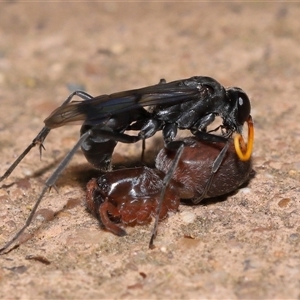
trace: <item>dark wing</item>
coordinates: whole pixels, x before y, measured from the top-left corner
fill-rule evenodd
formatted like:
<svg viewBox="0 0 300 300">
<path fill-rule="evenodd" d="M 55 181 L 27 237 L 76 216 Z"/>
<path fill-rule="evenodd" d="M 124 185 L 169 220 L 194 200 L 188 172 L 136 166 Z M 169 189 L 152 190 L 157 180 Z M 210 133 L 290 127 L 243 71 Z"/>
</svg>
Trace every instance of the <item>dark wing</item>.
<svg viewBox="0 0 300 300">
<path fill-rule="evenodd" d="M 116 93 L 108 95 L 102 95 L 85 101 L 69 102 L 71 103 L 59 107 L 44 121 L 46 126 L 50 128 L 59 127 L 67 124 L 82 123 L 83 121 L 87 124 L 97 124 L 97 123 L 121 113 L 132 110 L 137 110 L 144 107 L 156 105 L 174 105 L 184 101 L 191 101 L 201 99 L 201 83 L 193 84 L 184 84 L 190 79 L 159 84 L 143 88 Z"/>
</svg>

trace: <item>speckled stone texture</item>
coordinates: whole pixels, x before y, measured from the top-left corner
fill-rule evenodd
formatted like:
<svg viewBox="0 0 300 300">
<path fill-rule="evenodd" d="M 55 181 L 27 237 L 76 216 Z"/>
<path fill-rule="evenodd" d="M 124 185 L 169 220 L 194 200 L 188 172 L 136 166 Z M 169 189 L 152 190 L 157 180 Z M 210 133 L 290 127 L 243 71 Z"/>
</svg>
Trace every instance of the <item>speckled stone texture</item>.
<svg viewBox="0 0 300 300">
<path fill-rule="evenodd" d="M 251 299 L 300 299 L 300 229 L 299 225 L 300 201 L 300 107 L 299 103 L 300 77 L 300 21 L 300 6 L 296 3 L 212 3 L 179 2 L 167 3 L 98 3 L 94 2 L 52 3 L 20 3 L 12 1 L 0 4 L 1 17 L 0 22 L 0 173 L 2 174 L 38 133 L 50 112 L 63 102 L 73 89 L 84 89 L 92 95 L 98 95 L 155 84 L 163 77 L 168 81 L 199 75 L 212 76 L 225 86 L 239 86 L 247 92 L 252 102 L 252 113 L 255 123 L 255 141 L 253 157 L 255 176 L 248 185 L 221 201 L 209 201 L 197 206 L 180 206 L 180 213 L 174 214 L 160 224 L 154 250 L 148 250 L 148 244 L 153 224 L 127 228 L 128 236 L 120 238 L 102 230 L 97 221 L 85 209 L 83 202 L 86 184 L 95 172 L 79 151 L 57 183 L 58 193 L 53 189 L 47 194 L 31 227 L 22 238 L 22 246 L 0 257 L 0 299 L 98 299 L 102 298 L 121 299 Z M 47 177 L 78 139 L 79 126 L 70 126 L 53 130 L 45 142 L 46 149 L 40 162 L 38 149 L 33 149 L 11 176 L 0 185 L 0 240 L 1 246 L 23 225 Z M 129 146 L 121 145 L 115 150 L 114 162 L 121 163 L 130 159 L 139 159 L 141 147 L 140 143 Z M 155 141 L 146 143 L 149 150 L 157 151 L 158 136 Z"/>
</svg>

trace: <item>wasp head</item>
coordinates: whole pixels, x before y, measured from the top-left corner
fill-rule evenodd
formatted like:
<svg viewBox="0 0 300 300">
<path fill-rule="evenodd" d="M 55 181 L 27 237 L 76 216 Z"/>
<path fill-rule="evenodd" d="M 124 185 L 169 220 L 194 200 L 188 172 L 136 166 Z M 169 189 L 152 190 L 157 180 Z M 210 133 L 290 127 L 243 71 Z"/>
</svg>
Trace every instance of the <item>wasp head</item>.
<svg viewBox="0 0 300 300">
<path fill-rule="evenodd" d="M 245 92 L 241 89 L 237 87 L 231 87 L 226 89 L 226 93 L 228 104 L 226 107 L 226 114 L 223 115 L 224 121 L 224 126 L 229 129 L 241 134 L 242 132 L 243 125 L 247 120 L 250 114 L 251 110 L 250 100 Z"/>
</svg>

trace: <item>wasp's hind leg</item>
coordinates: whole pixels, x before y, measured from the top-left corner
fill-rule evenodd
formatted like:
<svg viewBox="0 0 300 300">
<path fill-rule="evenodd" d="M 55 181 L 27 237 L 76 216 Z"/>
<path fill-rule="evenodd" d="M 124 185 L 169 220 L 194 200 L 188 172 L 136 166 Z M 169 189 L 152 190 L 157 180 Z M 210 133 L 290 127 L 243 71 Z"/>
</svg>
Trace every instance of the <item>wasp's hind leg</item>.
<svg viewBox="0 0 300 300">
<path fill-rule="evenodd" d="M 13 163 L 7 170 L 0 178 L 0 182 L 7 178 L 30 151 L 31 149 L 37 145 L 39 146 L 40 156 L 41 158 L 42 154 L 42 150 L 46 150 L 43 144 L 45 139 L 52 129 L 45 126 L 42 129 L 23 152 Z M 82 91 L 76 91 L 72 93 L 71 93 L 61 106 L 67 105 L 70 101 L 71 102 L 74 96 L 78 96 L 79 97 L 83 100 L 87 100 L 93 98 L 92 96 Z"/>
</svg>

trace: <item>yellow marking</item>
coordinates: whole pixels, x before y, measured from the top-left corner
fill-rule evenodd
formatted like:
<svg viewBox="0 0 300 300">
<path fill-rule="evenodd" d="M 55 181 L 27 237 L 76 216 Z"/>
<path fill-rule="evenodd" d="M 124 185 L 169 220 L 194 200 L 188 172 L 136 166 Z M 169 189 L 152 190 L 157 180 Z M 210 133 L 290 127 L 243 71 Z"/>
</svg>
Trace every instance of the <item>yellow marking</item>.
<svg viewBox="0 0 300 300">
<path fill-rule="evenodd" d="M 251 115 L 248 118 L 247 122 L 248 128 L 248 143 L 246 144 L 242 136 L 243 135 L 237 134 L 234 138 L 234 144 L 236 152 L 241 161 L 245 161 L 249 160 L 252 154 L 253 149 L 254 137 L 254 128 L 253 121 Z"/>
</svg>

